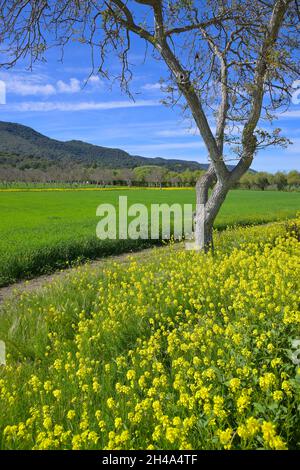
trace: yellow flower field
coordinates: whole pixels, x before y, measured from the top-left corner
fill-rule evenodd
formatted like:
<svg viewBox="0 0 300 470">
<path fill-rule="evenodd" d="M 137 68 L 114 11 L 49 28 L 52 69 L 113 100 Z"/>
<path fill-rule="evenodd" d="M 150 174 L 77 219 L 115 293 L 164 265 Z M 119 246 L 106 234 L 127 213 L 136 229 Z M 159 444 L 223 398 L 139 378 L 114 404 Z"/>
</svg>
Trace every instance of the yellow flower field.
<svg viewBox="0 0 300 470">
<path fill-rule="evenodd" d="M 183 250 L 175 246 L 154 250 L 150 260 L 131 259 L 126 263 L 113 264 L 102 272 L 93 272 L 81 267 L 77 274 L 49 288 L 45 293 L 24 295 L 20 300 L 4 306 L 0 319 L 0 338 L 5 340 L 9 354 L 6 367 L 0 368 L 0 447 L 6 449 L 285 449 L 299 447 L 299 400 L 300 378 L 299 368 L 290 358 L 291 342 L 300 336 L 299 287 L 300 271 L 299 267 L 300 245 L 297 232 L 300 225 L 300 220 L 292 222 L 289 231 L 284 224 L 229 230 L 219 236 L 216 252 L 205 255 Z"/>
</svg>

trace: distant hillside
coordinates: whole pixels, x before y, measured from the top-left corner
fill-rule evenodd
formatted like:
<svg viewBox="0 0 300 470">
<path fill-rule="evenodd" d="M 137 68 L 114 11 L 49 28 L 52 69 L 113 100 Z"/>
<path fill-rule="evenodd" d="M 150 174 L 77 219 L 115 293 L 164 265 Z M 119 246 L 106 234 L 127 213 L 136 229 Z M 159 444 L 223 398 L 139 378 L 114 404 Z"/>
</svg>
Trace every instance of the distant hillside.
<svg viewBox="0 0 300 470">
<path fill-rule="evenodd" d="M 188 169 L 193 170 L 206 169 L 208 164 L 173 159 L 155 158 L 148 158 L 140 156 L 133 156 L 129 154 L 124 150 L 99 146 L 75 140 L 64 142 L 52 139 L 41 134 L 29 127 L 14 123 L 0 121 L 0 165 L 7 167 L 13 166 L 17 168 L 36 168 L 45 169 L 50 166 L 60 166 L 64 167 L 69 164 L 74 164 L 88 167 L 92 166 L 102 168 L 133 168 L 148 165 L 154 165 L 164 167 L 170 170 L 180 172 Z"/>
</svg>

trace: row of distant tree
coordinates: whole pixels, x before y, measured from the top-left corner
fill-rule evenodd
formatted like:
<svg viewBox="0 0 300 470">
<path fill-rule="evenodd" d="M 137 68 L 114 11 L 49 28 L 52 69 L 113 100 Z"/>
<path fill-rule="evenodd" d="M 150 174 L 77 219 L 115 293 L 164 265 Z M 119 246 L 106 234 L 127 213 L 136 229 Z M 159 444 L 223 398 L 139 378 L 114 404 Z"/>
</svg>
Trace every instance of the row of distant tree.
<svg viewBox="0 0 300 470">
<path fill-rule="evenodd" d="M 242 177 L 238 184 L 240 188 L 249 189 L 256 189 L 265 190 L 269 189 L 284 190 L 300 190 L 300 172 L 296 170 L 293 170 L 289 172 L 279 172 L 272 174 L 267 172 L 247 173 Z"/>
<path fill-rule="evenodd" d="M 69 168 L 58 168 L 53 166 L 44 171 L 37 169 L 30 169 L 22 170 L 15 168 L 2 168 L 0 172 L 0 180 L 2 184 L 9 186 L 21 182 L 25 183 L 64 184 L 64 183 L 74 185 L 90 184 L 102 186 L 117 185 L 167 187 L 165 186 L 180 187 L 194 186 L 203 171 L 199 170 L 195 171 L 187 170 L 183 172 L 179 172 L 169 171 L 164 168 L 157 166 L 144 166 L 133 169 L 119 169 L 113 170 L 109 169 L 85 168 L 81 166 Z M 298 190 L 300 187 L 300 172 L 293 170 L 288 173 L 280 172 L 273 174 L 265 172 L 261 172 L 253 173 L 249 172 L 242 177 L 237 187 L 245 189 L 256 189 L 265 190 L 269 189 L 284 190 Z"/>
</svg>

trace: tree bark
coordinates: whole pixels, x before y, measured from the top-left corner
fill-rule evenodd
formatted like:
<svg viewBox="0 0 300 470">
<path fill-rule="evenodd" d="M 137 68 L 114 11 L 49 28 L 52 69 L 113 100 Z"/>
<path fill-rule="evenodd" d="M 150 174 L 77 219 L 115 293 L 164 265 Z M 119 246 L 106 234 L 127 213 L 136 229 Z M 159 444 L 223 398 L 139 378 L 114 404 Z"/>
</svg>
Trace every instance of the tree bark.
<svg viewBox="0 0 300 470">
<path fill-rule="evenodd" d="M 209 190 L 212 185 L 214 177 L 214 170 L 212 166 L 210 166 L 207 172 L 197 181 L 196 188 L 196 205 L 195 228 L 195 249 L 198 250 L 208 249 L 212 242 L 212 227 L 209 227 L 205 220 L 206 218 L 205 214 L 206 210 L 206 207 L 209 195 Z"/>
<path fill-rule="evenodd" d="M 227 195 L 230 188 L 229 180 L 226 182 L 217 181 L 209 197 L 209 190 L 213 185 L 215 179 L 215 175 L 213 167 L 210 167 L 206 174 L 203 175 L 198 181 L 196 185 L 196 199 L 197 203 L 196 207 L 195 228 L 195 243 L 194 248 L 198 251 L 207 251 L 214 248 L 213 243 L 213 225 L 216 217 Z"/>
</svg>

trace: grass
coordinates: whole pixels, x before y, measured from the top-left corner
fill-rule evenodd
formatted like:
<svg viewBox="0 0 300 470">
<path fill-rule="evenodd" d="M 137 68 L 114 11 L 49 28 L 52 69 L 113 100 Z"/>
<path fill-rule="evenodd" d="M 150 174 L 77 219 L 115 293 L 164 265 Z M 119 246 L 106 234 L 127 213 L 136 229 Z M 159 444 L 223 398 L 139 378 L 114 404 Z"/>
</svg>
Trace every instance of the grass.
<svg viewBox="0 0 300 470">
<path fill-rule="evenodd" d="M 7 343 L 7 366 L 0 369 L 0 449 L 294 449 L 299 448 L 300 415 L 298 406 L 300 387 L 299 366 L 295 366 L 290 357 L 292 340 L 298 338 L 300 321 L 298 300 L 300 247 L 299 238 L 300 220 L 293 222 L 289 231 L 284 224 L 226 230 L 217 237 L 216 253 L 203 254 L 182 250 L 179 245 L 154 250 L 145 260 L 143 255 L 94 271 L 84 266 L 41 292 L 24 294 L 19 300 L 13 300 L 3 305 L 0 316 L 0 338 Z"/>
<path fill-rule="evenodd" d="M 194 189 L 174 189 L 170 190 L 148 189 L 113 189 L 108 191 L 78 190 L 0 192 L 0 209 L 1 213 L 0 226 L 0 285 L 8 284 L 23 278 L 27 278 L 62 268 L 73 262 L 140 249 L 150 245 L 152 241 L 142 240 L 99 241 L 96 237 L 96 226 L 99 219 L 96 216 L 96 207 L 103 202 L 117 204 L 119 194 L 128 196 L 129 204 L 137 202 L 144 203 L 149 207 L 151 203 L 193 203 L 195 199 Z M 294 216 L 300 205 L 300 193 L 241 191 L 235 190 L 230 193 L 216 221 L 216 228 L 223 228 L 237 224 L 241 225 L 262 223 Z"/>
</svg>

